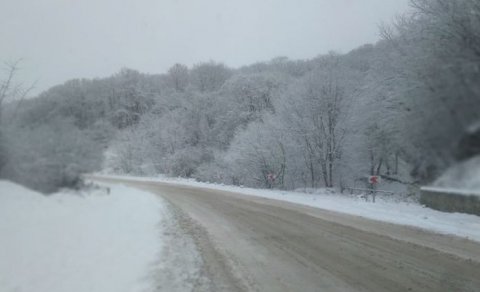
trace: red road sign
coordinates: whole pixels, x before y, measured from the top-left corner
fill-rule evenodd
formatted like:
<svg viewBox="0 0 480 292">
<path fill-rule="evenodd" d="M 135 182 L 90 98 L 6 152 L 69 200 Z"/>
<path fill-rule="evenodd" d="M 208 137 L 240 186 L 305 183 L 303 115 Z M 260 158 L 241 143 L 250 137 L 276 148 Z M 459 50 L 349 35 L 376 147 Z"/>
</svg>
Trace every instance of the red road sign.
<svg viewBox="0 0 480 292">
<path fill-rule="evenodd" d="M 268 173 L 270 174 L 267 174 L 267 178 L 270 182 L 274 182 L 276 178 L 276 175 L 272 173 Z"/>
<path fill-rule="evenodd" d="M 369 176 L 369 183 L 373 185 L 380 183 L 380 176 Z"/>
</svg>

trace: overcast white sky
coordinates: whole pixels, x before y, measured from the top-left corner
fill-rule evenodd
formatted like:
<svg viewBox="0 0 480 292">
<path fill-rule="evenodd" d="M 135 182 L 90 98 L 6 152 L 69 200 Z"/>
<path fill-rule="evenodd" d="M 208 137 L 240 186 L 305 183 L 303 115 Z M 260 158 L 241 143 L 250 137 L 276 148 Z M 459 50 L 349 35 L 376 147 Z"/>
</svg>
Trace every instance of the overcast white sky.
<svg viewBox="0 0 480 292">
<path fill-rule="evenodd" d="M 293 59 L 314 57 L 332 50 L 346 52 L 360 45 L 378 41 L 378 24 L 392 19 L 395 15 L 408 10 L 408 0 L 0 0 L 0 61 L 23 58 L 21 78 L 28 82 L 38 80 L 36 93 L 69 79 L 83 77 L 87 78 L 108 76 L 124 67 L 150 73 L 163 73 L 176 62 L 191 65 L 202 61 L 215 60 L 234 67 L 271 59 L 278 56 L 286 56 Z"/>
</svg>

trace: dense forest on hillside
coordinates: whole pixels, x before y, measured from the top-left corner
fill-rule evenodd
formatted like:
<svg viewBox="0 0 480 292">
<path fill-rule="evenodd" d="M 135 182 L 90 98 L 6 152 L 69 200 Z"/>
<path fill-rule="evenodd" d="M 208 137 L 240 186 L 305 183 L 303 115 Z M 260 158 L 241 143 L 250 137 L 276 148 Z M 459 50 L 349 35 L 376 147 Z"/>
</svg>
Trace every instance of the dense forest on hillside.
<svg viewBox="0 0 480 292">
<path fill-rule="evenodd" d="M 381 27 L 382 40 L 373 45 L 365 45 L 345 54 L 331 53 L 308 60 L 292 60 L 282 57 L 234 69 L 213 61 L 198 64 L 190 68 L 176 63 L 164 74 L 152 75 L 125 68 L 109 78 L 72 80 L 47 90 L 34 99 L 18 99 L 22 92 L 13 80 L 15 67 L 9 67 L 0 87 L 0 176 L 45 192 L 77 184 L 79 174 L 104 169 L 114 173 L 144 175 L 162 174 L 196 178 L 200 180 L 257 187 L 286 189 L 349 186 L 371 174 L 381 175 L 386 179 L 412 183 L 428 183 L 435 179 L 450 165 L 471 155 L 462 142 L 480 121 L 480 3 L 475 0 L 413 0 L 411 13 L 398 18 L 390 25 Z"/>
</svg>

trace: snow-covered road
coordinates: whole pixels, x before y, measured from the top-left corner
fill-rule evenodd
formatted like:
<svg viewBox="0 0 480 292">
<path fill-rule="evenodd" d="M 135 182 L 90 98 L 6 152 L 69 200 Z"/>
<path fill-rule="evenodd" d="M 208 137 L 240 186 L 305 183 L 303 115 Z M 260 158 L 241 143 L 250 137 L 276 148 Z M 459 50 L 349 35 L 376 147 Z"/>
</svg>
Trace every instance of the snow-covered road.
<svg viewBox="0 0 480 292">
<path fill-rule="evenodd" d="M 410 227 L 392 224 L 282 201 L 213 189 L 152 181 L 148 182 L 123 179 L 103 179 L 98 180 L 109 182 L 117 182 L 159 194 L 171 204 L 183 218 L 181 228 L 193 238 L 201 253 L 205 274 L 213 283 L 209 290 L 195 289 L 199 291 L 403 291 L 480 291 L 480 244 L 466 239 L 438 234 Z"/>
<path fill-rule="evenodd" d="M 289 191 L 246 188 L 235 186 L 223 185 L 200 182 L 190 179 L 159 177 L 140 177 L 109 175 L 96 175 L 96 177 L 133 180 L 143 182 L 157 182 L 180 185 L 234 192 L 239 194 L 284 201 L 303 205 L 367 218 L 384 222 L 415 227 L 431 231 L 436 233 L 454 235 L 480 242 L 480 216 L 458 213 L 447 213 L 431 209 L 414 202 L 400 201 L 388 196 L 379 196 L 376 203 L 368 202 L 361 198 L 353 196 L 339 194 L 326 190 L 319 189 L 312 193 L 297 192 Z"/>
</svg>

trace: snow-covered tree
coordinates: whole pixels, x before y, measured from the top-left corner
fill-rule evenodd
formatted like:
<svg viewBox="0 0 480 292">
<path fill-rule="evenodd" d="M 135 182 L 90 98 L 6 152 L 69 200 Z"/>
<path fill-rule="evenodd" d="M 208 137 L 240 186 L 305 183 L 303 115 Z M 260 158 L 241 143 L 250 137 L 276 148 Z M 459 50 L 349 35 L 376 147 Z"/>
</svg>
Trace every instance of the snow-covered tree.
<svg viewBox="0 0 480 292">
<path fill-rule="evenodd" d="M 276 97 L 287 88 L 287 82 L 288 78 L 284 75 L 276 73 L 262 73 L 244 74 L 240 73 L 235 75 L 226 82 L 222 89 L 222 94 L 231 98 L 232 106 L 236 106 L 236 111 L 238 111 L 244 124 L 248 124 L 250 122 L 259 120 L 264 113 L 273 113 L 275 110 L 273 105 L 275 96 Z"/>
<path fill-rule="evenodd" d="M 345 123 L 349 104 L 355 89 L 350 87 L 351 77 L 346 69 L 342 67 L 339 57 L 335 55 L 324 56 L 319 67 L 291 86 L 278 104 L 278 114 L 284 125 L 284 130 L 290 134 L 297 142 L 304 151 L 303 158 L 310 177 L 310 187 L 317 187 L 320 178 L 326 187 L 332 187 L 335 182 L 335 171 L 342 154 L 343 141 L 346 132 Z"/>
<path fill-rule="evenodd" d="M 89 139 L 86 133 L 75 127 L 71 121 L 63 119 L 57 119 L 41 125 L 20 128 L 15 126 L 8 127 L 8 138 L 7 148 L 9 159 L 3 171 L 4 177 L 13 181 L 21 183 L 27 186 L 47 193 L 55 191 L 63 187 L 77 187 L 80 181 L 80 174 L 98 169 L 102 161 L 102 153 L 96 143 Z"/>
<path fill-rule="evenodd" d="M 394 77 L 398 83 L 395 92 L 398 103 L 402 105 L 404 115 L 397 121 L 401 135 L 411 144 L 409 156 L 415 165 L 414 175 L 430 181 L 453 161 L 453 154 L 462 135 L 469 126 L 480 119 L 480 71 L 478 66 L 480 59 L 480 7 L 476 0 L 460 0 L 456 1 L 438 0 L 414 0 L 410 2 L 415 12 L 411 15 L 401 18 L 389 29 L 384 29 L 384 36 L 396 52 L 397 57 Z"/>
<path fill-rule="evenodd" d="M 252 123 L 246 129 L 236 136 L 228 153 L 225 158 L 228 167 L 229 173 L 233 183 L 253 186 L 270 188 L 274 187 L 285 188 L 285 175 L 287 166 L 285 146 L 282 137 L 273 124 L 270 116 L 269 122 L 265 123 L 260 121 Z"/>
<path fill-rule="evenodd" d="M 168 79 L 171 85 L 176 91 L 180 91 L 181 92 L 185 91 L 187 87 L 189 84 L 189 70 L 187 66 L 178 63 L 174 65 L 168 70 Z"/>
<path fill-rule="evenodd" d="M 0 175 L 8 159 L 7 141 L 8 137 L 4 132 L 7 125 L 13 122 L 11 120 L 7 121 L 3 114 L 5 105 L 8 102 L 16 102 L 15 109 L 14 111 L 18 110 L 18 107 L 29 92 L 34 86 L 26 87 L 20 82 L 20 84 L 16 79 L 16 75 L 18 72 L 21 59 L 13 62 L 5 62 L 2 68 L 4 74 L 0 74 Z M 13 120 L 15 113 L 8 118 Z"/>
<path fill-rule="evenodd" d="M 211 62 L 197 64 L 191 69 L 190 76 L 190 80 L 193 87 L 197 90 L 203 93 L 206 92 L 212 92 L 217 90 L 221 88 L 225 81 L 229 79 L 232 73 L 230 69 L 223 64 L 210 61 Z"/>
</svg>

